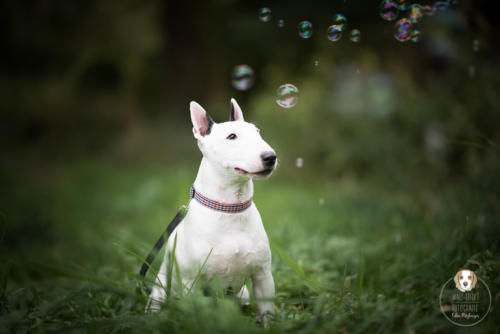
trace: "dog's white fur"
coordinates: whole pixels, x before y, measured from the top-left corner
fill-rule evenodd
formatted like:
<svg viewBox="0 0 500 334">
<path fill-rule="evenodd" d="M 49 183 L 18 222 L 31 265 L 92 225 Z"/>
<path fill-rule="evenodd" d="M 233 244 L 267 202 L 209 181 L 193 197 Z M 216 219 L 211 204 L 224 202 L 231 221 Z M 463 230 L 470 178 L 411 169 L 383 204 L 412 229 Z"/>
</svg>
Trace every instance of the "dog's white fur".
<svg viewBox="0 0 500 334">
<path fill-rule="evenodd" d="M 477 282 L 477 277 L 473 271 L 469 270 L 461 270 L 459 271 L 458 271 L 454 278 L 454 280 L 456 284 L 456 288 L 462 292 L 471 291 L 475 286 Z"/>
<path fill-rule="evenodd" d="M 212 277 L 216 275 L 224 287 L 230 287 L 239 292 L 237 296 L 244 300 L 250 298 L 245 282 L 248 278 L 252 278 L 254 297 L 256 298 L 258 311 L 261 317 L 274 311 L 273 299 L 275 291 L 274 282 L 271 271 L 271 254 L 267 235 L 264 229 L 259 212 L 253 203 L 249 208 L 239 213 L 223 213 L 203 206 L 195 200 L 191 200 L 185 217 L 173 232 L 167 243 L 166 253 L 148 303 L 148 311 L 158 310 L 166 299 L 168 252 L 172 251 L 175 234 L 177 238 L 175 253 L 184 287 L 190 287 L 203 263 L 211 251 L 202 273 L 203 277 Z M 231 99 L 234 121 L 210 125 L 209 117 L 204 109 L 196 102 L 191 102 L 190 107 L 194 136 L 203 155 L 200 167 L 194 185 L 196 191 L 213 200 L 224 203 L 241 203 L 253 197 L 253 178 L 266 177 L 258 173 L 266 169 L 261 157 L 262 153 L 275 151 L 261 138 L 259 131 L 253 124 L 245 122 L 241 109 L 235 100 Z M 172 274 L 172 289 L 174 294 L 178 294 L 180 286 Z M 236 134 L 236 139 L 227 139 L 230 134 Z M 269 170 L 269 175 L 275 167 L 275 162 Z"/>
</svg>

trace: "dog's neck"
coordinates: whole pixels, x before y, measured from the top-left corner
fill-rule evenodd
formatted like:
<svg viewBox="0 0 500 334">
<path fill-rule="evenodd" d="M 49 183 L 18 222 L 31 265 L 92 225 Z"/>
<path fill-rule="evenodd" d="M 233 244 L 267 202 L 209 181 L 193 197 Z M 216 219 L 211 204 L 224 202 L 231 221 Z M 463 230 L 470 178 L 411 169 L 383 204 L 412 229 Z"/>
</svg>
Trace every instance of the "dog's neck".
<svg viewBox="0 0 500 334">
<path fill-rule="evenodd" d="M 226 170 L 222 167 L 214 164 L 204 157 L 201 162 L 200 166 L 194 185 L 195 190 L 210 199 L 222 203 L 226 203 L 230 204 L 235 203 L 241 203 L 250 199 L 253 195 L 253 183 L 251 179 L 247 177 L 238 175 L 231 171 Z"/>
</svg>

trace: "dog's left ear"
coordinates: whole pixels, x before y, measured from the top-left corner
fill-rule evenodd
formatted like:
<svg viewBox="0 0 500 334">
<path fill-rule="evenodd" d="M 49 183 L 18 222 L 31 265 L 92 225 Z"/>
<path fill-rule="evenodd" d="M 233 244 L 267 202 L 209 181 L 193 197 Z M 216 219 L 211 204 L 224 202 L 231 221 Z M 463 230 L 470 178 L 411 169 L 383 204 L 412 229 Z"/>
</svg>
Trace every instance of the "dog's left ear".
<svg viewBox="0 0 500 334">
<path fill-rule="evenodd" d="M 240 107 L 234 98 L 231 99 L 231 104 L 230 121 L 244 121 L 243 115 L 242 111 Z"/>
</svg>

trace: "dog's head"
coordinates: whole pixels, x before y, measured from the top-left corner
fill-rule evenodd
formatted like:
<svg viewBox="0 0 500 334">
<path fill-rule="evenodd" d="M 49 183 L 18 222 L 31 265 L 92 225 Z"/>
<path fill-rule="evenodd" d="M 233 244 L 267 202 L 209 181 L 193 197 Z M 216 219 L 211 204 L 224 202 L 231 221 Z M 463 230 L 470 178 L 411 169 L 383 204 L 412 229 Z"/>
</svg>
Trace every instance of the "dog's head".
<svg viewBox="0 0 500 334">
<path fill-rule="evenodd" d="M 276 153 L 261 137 L 259 129 L 253 124 L 244 121 L 242 110 L 234 99 L 231 99 L 231 104 L 230 121 L 222 123 L 215 123 L 204 109 L 197 103 L 193 101 L 190 105 L 191 118 L 193 125 L 193 134 L 204 157 L 216 166 L 221 168 L 228 173 L 237 177 L 256 178 L 261 178 L 269 176 L 275 168 L 277 164 Z"/>
<path fill-rule="evenodd" d="M 477 282 L 477 277 L 473 271 L 469 270 L 461 270 L 456 273 L 454 279 L 456 286 L 456 288 L 463 292 L 472 290 L 475 286 Z"/>
</svg>

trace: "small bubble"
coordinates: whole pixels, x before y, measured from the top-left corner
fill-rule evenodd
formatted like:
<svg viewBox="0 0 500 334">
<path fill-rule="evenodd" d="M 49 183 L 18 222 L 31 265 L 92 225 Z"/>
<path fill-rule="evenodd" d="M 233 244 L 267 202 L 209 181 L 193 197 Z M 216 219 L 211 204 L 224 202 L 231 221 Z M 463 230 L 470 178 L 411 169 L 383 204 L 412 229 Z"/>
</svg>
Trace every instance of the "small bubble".
<svg viewBox="0 0 500 334">
<path fill-rule="evenodd" d="M 233 68 L 232 75 L 232 86 L 236 89 L 242 91 L 249 90 L 247 89 L 251 88 L 254 82 L 254 71 L 250 66 L 242 64 L 244 65 L 238 65 Z"/>
<path fill-rule="evenodd" d="M 314 61 L 314 66 L 318 66 L 319 65 L 319 61 L 317 60 Z"/>
<path fill-rule="evenodd" d="M 468 73 L 471 78 L 475 77 L 476 73 L 476 69 L 475 66 L 471 65 L 468 68 Z"/>
<path fill-rule="evenodd" d="M 260 21 L 261 20 L 263 22 L 269 22 L 271 19 L 271 11 L 269 8 L 265 7 L 261 8 L 259 10 L 258 16 Z"/>
<path fill-rule="evenodd" d="M 303 159 L 300 157 L 299 156 L 296 160 L 296 167 L 299 168 L 303 167 Z"/>
<path fill-rule="evenodd" d="M 283 84 L 277 89 L 276 96 L 276 101 L 279 106 L 285 108 L 291 108 L 295 106 L 297 104 L 298 100 L 298 95 L 299 91 L 297 87 L 291 84 Z"/>
<path fill-rule="evenodd" d="M 380 4 L 380 14 L 381 18 L 387 21 L 392 21 L 394 20 L 398 17 L 399 13 L 399 5 L 393 0 L 383 0 Z"/>
<path fill-rule="evenodd" d="M 410 20 L 406 18 L 405 18 L 398 20 L 395 26 L 395 32 L 394 36 L 398 41 L 403 42 L 410 40 L 412 36 L 412 24 Z"/>
<path fill-rule="evenodd" d="M 356 43 L 360 41 L 361 35 L 360 31 L 357 29 L 353 29 L 350 33 L 350 38 L 352 42 Z"/>
<path fill-rule="evenodd" d="M 340 32 L 343 32 L 347 27 L 347 19 L 344 15 L 340 14 L 335 14 L 333 17 L 332 22 L 332 26 L 335 26 L 336 30 Z"/>
<path fill-rule="evenodd" d="M 284 20 L 283 19 L 279 19 L 278 22 L 278 26 L 279 28 L 283 28 L 284 26 Z"/>
<path fill-rule="evenodd" d="M 420 42 L 421 34 L 420 30 L 416 29 L 414 29 L 411 35 L 411 42 L 416 43 Z"/>
<path fill-rule="evenodd" d="M 474 52 L 478 52 L 480 48 L 480 44 L 479 40 L 475 39 L 473 42 L 473 50 Z"/>
<path fill-rule="evenodd" d="M 312 26 L 311 22 L 307 21 L 303 21 L 298 24 L 299 35 L 300 37 L 306 39 L 310 38 L 312 35 Z"/>
<path fill-rule="evenodd" d="M 420 21 L 424 15 L 424 7 L 419 4 L 411 4 L 409 10 L 409 18 L 412 23 L 416 23 Z"/>
<path fill-rule="evenodd" d="M 327 38 L 331 41 L 338 41 L 342 36 L 342 32 L 338 30 L 336 26 L 334 25 L 332 25 L 328 27 L 327 32 Z"/>
<path fill-rule="evenodd" d="M 319 202 L 318 200 L 320 206 L 324 204 L 325 202 L 324 198 L 319 198 Z"/>
</svg>

